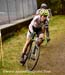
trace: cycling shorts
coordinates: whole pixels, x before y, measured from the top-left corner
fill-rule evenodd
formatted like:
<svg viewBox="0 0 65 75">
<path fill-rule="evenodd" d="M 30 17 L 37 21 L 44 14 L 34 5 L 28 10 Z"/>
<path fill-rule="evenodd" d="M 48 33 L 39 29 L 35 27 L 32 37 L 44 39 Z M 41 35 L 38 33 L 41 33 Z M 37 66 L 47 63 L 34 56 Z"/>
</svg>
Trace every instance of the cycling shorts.
<svg viewBox="0 0 65 75">
<path fill-rule="evenodd" d="M 37 37 L 39 37 L 39 36 L 42 32 L 43 34 L 41 26 L 40 28 L 35 28 L 33 25 L 32 28 L 33 26 L 33 31 L 36 32 Z M 27 33 L 27 38 L 31 38 L 32 37 L 31 34 L 30 29 Z"/>
</svg>

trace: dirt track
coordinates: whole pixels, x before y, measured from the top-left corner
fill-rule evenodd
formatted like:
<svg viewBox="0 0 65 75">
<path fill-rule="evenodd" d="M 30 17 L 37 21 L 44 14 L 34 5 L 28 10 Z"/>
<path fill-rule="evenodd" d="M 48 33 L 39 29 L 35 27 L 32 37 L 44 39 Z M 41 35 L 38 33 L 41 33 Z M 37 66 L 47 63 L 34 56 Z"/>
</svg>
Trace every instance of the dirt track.
<svg viewBox="0 0 65 75">
<path fill-rule="evenodd" d="M 55 36 L 54 34 L 55 38 L 53 40 L 51 37 L 51 40 L 48 44 L 47 46 L 43 46 L 43 45 L 42 43 L 41 49 L 40 58 L 38 63 L 35 69 L 36 70 L 42 70 L 48 72 L 54 72 L 59 73 L 57 72 L 61 73 L 65 73 L 65 31 L 60 31 L 62 32 L 56 32 Z M 58 33 L 58 37 L 57 35 Z"/>
<path fill-rule="evenodd" d="M 48 74 L 51 75 L 65 75 L 65 18 L 64 16 L 60 17 L 62 16 L 56 16 L 58 17 L 53 17 L 51 22 L 50 25 L 50 36 L 51 40 L 48 44 L 47 46 L 46 46 L 42 44 L 40 50 L 40 57 L 38 63 L 35 68 L 34 71 L 43 71 L 43 75 L 48 75 L 45 73 L 50 73 L 50 72 L 54 74 Z M 9 70 L 13 70 L 13 71 L 15 70 L 20 71 L 18 70 L 24 71 L 26 70 L 26 66 L 21 66 L 19 61 L 20 59 L 20 54 L 22 49 L 24 45 L 26 36 L 25 36 L 27 31 L 28 30 L 24 28 L 20 31 L 22 32 L 17 32 L 17 34 L 13 37 L 3 42 L 4 59 L 4 69 Z M 60 74 L 57 74 L 58 73 Z"/>
</svg>

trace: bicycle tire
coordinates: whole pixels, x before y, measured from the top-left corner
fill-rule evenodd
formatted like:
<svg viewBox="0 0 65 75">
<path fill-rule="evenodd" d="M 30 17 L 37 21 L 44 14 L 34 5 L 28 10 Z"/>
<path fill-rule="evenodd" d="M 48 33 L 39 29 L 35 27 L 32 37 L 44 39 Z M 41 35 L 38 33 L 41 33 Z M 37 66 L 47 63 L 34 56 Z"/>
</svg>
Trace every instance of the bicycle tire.
<svg viewBox="0 0 65 75">
<path fill-rule="evenodd" d="M 30 58 L 31 56 L 32 51 L 31 53 L 32 49 L 31 51 L 33 43 L 33 41 L 30 45 L 30 48 L 28 49 L 30 49 L 28 53 L 26 64 L 26 69 L 30 71 L 32 71 L 35 67 L 37 64 L 40 54 L 40 50 L 36 48 L 37 50 L 36 51 L 38 52 L 37 57 L 33 65 L 30 65 L 32 61 L 29 63 L 30 59 L 33 60 Z M 34 48 L 36 46 L 35 44 Z"/>
</svg>

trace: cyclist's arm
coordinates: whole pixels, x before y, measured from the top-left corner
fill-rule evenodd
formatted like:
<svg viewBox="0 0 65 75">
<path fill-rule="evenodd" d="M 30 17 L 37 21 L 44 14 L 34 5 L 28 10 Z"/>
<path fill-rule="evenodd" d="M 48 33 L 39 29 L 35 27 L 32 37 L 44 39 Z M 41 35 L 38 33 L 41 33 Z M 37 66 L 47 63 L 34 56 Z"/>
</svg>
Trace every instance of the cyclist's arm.
<svg viewBox="0 0 65 75">
<path fill-rule="evenodd" d="M 33 29 L 32 25 L 33 26 L 31 23 L 29 26 L 29 30 L 32 34 L 34 32 Z"/>
<path fill-rule="evenodd" d="M 29 26 L 29 30 L 33 33 L 34 32 L 33 27 L 33 26 L 37 26 L 38 25 L 36 21 L 34 21 L 34 25 L 30 24 Z"/>
<path fill-rule="evenodd" d="M 36 15 L 39 15 L 40 11 L 40 9 L 39 9 L 36 11 Z"/>
<path fill-rule="evenodd" d="M 37 16 L 35 17 L 34 17 L 29 26 L 29 30 L 33 33 L 34 32 L 33 27 L 33 26 L 36 27 L 38 26 L 38 18 L 40 17 Z"/>
<path fill-rule="evenodd" d="M 49 20 L 52 16 L 51 9 L 48 9 L 49 14 L 48 15 Z"/>
</svg>

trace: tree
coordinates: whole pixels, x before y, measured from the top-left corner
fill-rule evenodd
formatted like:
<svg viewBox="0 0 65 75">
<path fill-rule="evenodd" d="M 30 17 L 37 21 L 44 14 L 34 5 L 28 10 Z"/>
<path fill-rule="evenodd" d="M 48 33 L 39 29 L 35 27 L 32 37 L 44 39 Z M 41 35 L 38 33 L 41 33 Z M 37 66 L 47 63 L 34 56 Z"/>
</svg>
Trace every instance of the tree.
<svg viewBox="0 0 65 75">
<path fill-rule="evenodd" d="M 37 0 L 38 6 L 38 8 L 40 8 L 41 3 L 44 3 L 42 2 L 47 3 L 48 7 L 51 8 L 52 12 L 52 14 L 55 14 L 53 15 L 58 14 L 65 14 L 65 0 Z"/>
<path fill-rule="evenodd" d="M 62 14 L 65 14 L 65 0 L 61 0 L 62 8 Z"/>
</svg>

